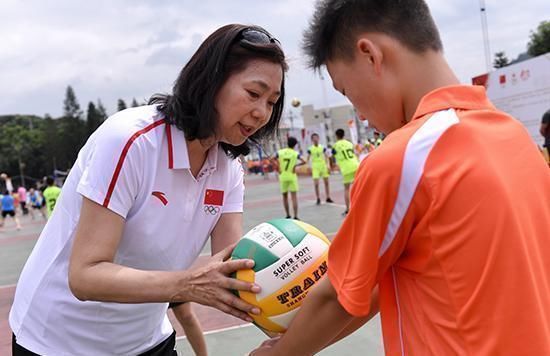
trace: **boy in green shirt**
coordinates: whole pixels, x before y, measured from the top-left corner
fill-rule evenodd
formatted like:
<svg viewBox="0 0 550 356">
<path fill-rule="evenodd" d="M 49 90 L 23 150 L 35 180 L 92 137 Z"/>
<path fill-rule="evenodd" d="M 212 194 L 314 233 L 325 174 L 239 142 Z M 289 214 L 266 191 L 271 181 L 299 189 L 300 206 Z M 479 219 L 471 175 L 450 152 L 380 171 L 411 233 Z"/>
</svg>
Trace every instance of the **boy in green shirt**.
<svg viewBox="0 0 550 356">
<path fill-rule="evenodd" d="M 278 160 L 278 167 L 280 187 L 283 199 L 283 203 L 286 214 L 286 218 L 292 218 L 289 211 L 288 192 L 291 193 L 294 215 L 294 219 L 298 220 L 298 204 L 297 200 L 298 180 L 295 170 L 296 167 L 305 164 L 305 162 L 300 156 L 300 154 L 293 149 L 297 144 L 297 140 L 293 137 L 288 137 L 288 147 L 280 150 L 277 152 L 276 157 Z"/>
<path fill-rule="evenodd" d="M 308 162 L 311 160 L 312 177 L 314 181 L 314 185 L 317 200 L 315 204 L 320 205 L 319 178 L 323 177 L 324 183 L 327 203 L 334 203 L 330 197 L 329 178 L 329 173 L 326 153 L 326 149 L 323 145 L 319 144 L 319 136 L 316 132 L 311 135 L 311 139 L 314 144 L 308 148 Z"/>
<path fill-rule="evenodd" d="M 335 133 L 337 140 L 333 146 L 332 152 L 340 169 L 343 179 L 345 190 L 344 198 L 345 196 L 346 211 L 342 214 L 346 216 L 349 210 L 350 192 L 350 187 L 353 181 L 360 162 L 355 154 L 354 148 L 352 143 L 344 138 L 345 133 L 343 129 L 338 129 Z"/>
<path fill-rule="evenodd" d="M 46 181 L 48 187 L 44 190 L 43 195 L 46 203 L 47 213 L 47 217 L 48 219 L 51 215 L 55 206 L 57 200 L 61 192 L 61 189 L 54 184 L 54 180 L 52 177 L 48 177 Z"/>
</svg>

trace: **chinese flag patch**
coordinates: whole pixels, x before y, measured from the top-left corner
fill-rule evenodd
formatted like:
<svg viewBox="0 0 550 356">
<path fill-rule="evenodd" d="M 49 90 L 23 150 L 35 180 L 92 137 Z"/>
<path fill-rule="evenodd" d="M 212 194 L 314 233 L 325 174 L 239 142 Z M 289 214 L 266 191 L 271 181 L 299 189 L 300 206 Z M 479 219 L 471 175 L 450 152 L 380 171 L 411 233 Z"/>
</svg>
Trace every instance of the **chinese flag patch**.
<svg viewBox="0 0 550 356">
<path fill-rule="evenodd" d="M 224 191 L 218 190 L 207 189 L 205 193 L 204 204 L 205 205 L 212 205 L 221 206 L 223 205 Z"/>
</svg>

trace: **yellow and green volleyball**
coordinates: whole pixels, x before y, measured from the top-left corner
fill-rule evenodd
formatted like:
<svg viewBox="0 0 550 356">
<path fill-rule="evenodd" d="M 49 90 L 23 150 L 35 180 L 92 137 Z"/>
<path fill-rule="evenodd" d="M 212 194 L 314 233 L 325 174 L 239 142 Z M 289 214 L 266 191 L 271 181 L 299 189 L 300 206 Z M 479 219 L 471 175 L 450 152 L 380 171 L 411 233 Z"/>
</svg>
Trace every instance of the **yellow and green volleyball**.
<svg viewBox="0 0 550 356">
<path fill-rule="evenodd" d="M 258 306 L 261 310 L 261 315 L 251 315 L 256 325 L 266 330 L 280 333 L 285 331 L 293 318 L 310 289 L 323 278 L 327 271 L 327 261 L 329 242 L 325 235 L 316 228 L 304 222 L 290 219 L 275 219 L 258 225 L 244 235 L 235 248 L 232 255 L 232 259 L 251 259 L 255 261 L 255 267 L 250 270 L 241 270 L 236 273 L 237 279 L 258 284 L 261 288 L 261 292 L 257 294 L 243 291 L 236 292 L 240 298 L 253 305 Z"/>
</svg>

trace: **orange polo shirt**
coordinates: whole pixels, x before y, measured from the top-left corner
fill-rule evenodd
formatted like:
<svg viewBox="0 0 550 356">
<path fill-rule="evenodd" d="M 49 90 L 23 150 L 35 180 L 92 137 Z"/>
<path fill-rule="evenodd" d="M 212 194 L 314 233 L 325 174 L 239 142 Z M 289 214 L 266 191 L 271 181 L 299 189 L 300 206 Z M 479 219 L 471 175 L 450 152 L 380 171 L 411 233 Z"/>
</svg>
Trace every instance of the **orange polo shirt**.
<svg viewBox="0 0 550 356">
<path fill-rule="evenodd" d="M 550 355 L 550 173 L 528 133 L 518 121 L 495 108 L 486 97 L 484 87 L 450 86 L 432 91 L 422 99 L 411 122 L 390 134 L 381 146 L 362 162 L 351 193 L 351 209 L 329 250 L 329 277 L 338 294 L 338 300 L 349 313 L 356 316 L 368 314 L 372 289 L 379 284 L 381 317 L 386 355 Z"/>
</svg>

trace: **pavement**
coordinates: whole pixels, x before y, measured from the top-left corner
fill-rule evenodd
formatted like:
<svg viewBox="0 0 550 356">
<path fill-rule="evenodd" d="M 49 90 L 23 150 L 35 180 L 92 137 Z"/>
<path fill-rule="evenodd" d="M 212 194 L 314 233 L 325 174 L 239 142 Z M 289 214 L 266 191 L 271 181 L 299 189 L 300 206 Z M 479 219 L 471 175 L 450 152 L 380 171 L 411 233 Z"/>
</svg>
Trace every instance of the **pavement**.
<svg viewBox="0 0 550 356">
<path fill-rule="evenodd" d="M 21 217 L 22 229 L 17 231 L 11 218 L 0 231 L 0 355 L 11 355 L 11 332 L 8 322 L 8 315 L 12 303 L 18 277 L 45 223 L 40 216 L 33 220 L 29 215 Z M 254 326 L 209 307 L 193 304 L 193 308 L 205 333 L 209 355 L 245 355 L 266 339 L 265 335 Z M 299 177 L 300 190 L 298 194 L 299 208 L 299 218 L 303 221 L 315 226 L 331 239 L 337 231 L 343 219 L 341 215 L 345 208 L 343 186 L 340 175 L 331 175 L 331 196 L 335 203 L 331 204 L 324 203 L 324 185 L 320 184 L 322 204 L 317 205 L 312 181 L 310 177 Z M 274 218 L 285 218 L 277 177 L 272 173 L 266 177 L 251 175 L 245 176 L 244 232 L 260 223 Z M 383 355 L 380 320 L 376 317 L 352 335 L 323 351 L 318 355 L 336 355 L 340 356 L 355 355 Z M 169 311 L 169 316 L 177 333 L 177 348 L 181 355 L 194 355 L 181 328 Z M 208 243 L 201 255 L 195 263 L 199 265 L 205 262 L 209 255 L 210 247 Z"/>
</svg>

